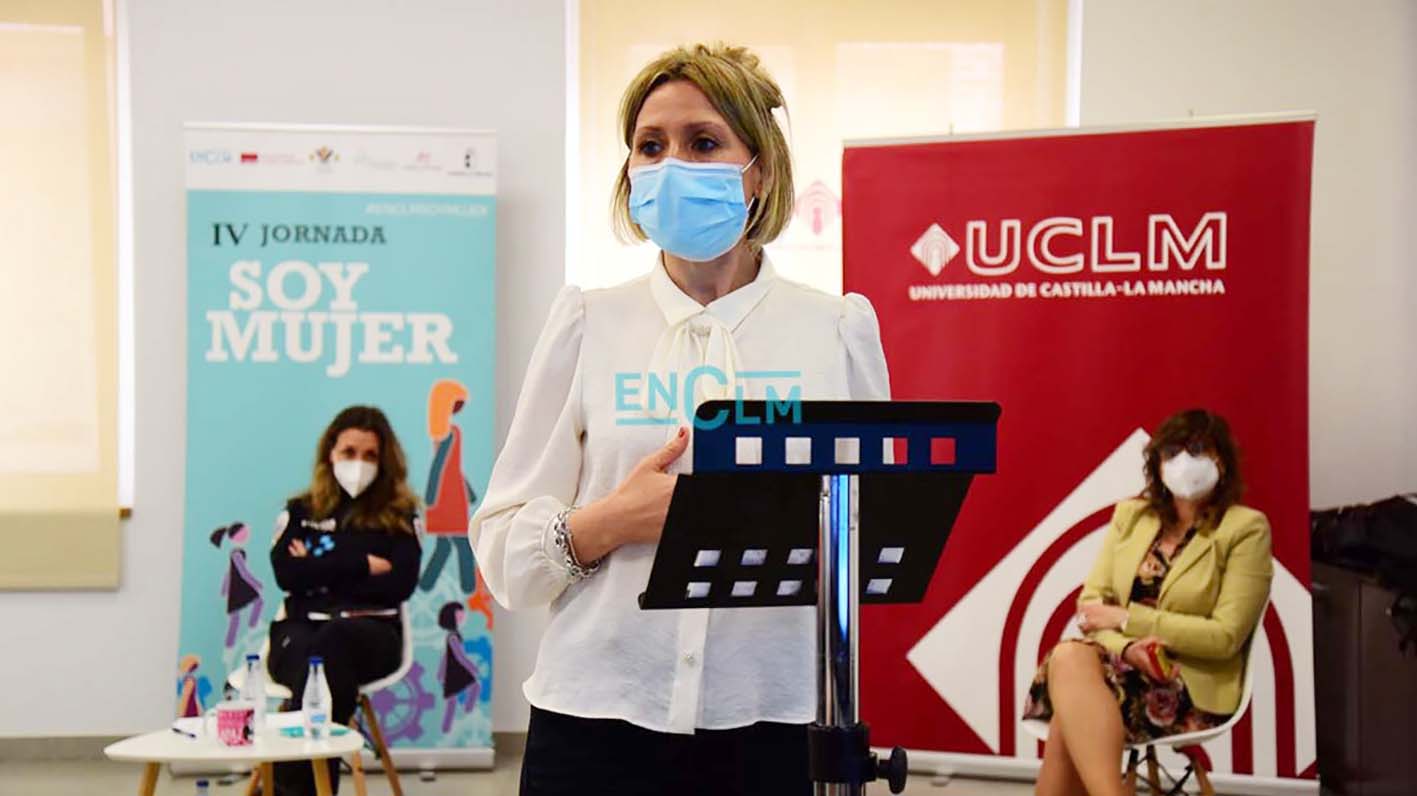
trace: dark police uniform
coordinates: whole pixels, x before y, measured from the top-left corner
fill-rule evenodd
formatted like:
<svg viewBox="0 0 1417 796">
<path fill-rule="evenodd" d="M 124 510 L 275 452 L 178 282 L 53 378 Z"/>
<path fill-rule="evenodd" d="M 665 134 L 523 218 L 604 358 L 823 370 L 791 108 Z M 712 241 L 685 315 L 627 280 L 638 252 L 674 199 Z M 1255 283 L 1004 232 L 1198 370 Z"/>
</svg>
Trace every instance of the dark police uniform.
<svg viewBox="0 0 1417 796">
<path fill-rule="evenodd" d="M 351 518 L 354 501 L 346 495 L 330 517 L 315 520 L 302 500 L 291 500 L 276 521 L 270 558 L 277 583 L 287 593 L 281 613 L 271 626 L 268 668 L 274 680 L 292 689 L 292 709 L 299 709 L 308 671 L 308 657 L 322 655 L 332 699 L 332 720 L 349 725 L 354 713 L 359 685 L 391 674 L 400 664 L 403 645 L 399 609 L 415 590 L 422 552 L 417 534 L 403 530 L 361 526 Z M 282 794 L 314 793 L 309 764 L 277 765 L 276 780 Z M 389 561 L 392 570 L 376 576 L 369 573 L 369 554 Z M 291 556 L 289 546 L 298 538 L 308 550 L 304 557 Z M 418 528 L 418 517 L 409 517 L 410 528 Z"/>
</svg>

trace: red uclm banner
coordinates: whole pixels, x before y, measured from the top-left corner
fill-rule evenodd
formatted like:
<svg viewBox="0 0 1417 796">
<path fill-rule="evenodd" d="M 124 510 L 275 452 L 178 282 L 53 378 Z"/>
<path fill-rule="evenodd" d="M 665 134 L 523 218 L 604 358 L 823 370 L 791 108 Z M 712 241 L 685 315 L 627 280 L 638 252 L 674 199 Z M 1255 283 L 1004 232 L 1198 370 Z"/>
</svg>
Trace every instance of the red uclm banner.
<svg viewBox="0 0 1417 796">
<path fill-rule="evenodd" d="M 1312 120 L 1113 132 L 1086 132 L 848 147 L 844 159 L 844 287 L 867 296 L 878 310 L 895 399 L 993 400 L 1002 404 L 997 474 L 975 479 L 928 593 L 921 604 L 865 608 L 861 641 L 862 705 L 876 744 L 949 752 L 1037 760 L 1039 747 L 1018 722 L 1028 684 L 1042 655 L 1070 628 L 1078 589 L 1096 554 L 1113 504 L 1143 489 L 1142 449 L 1160 421 L 1177 410 L 1204 406 L 1226 416 L 1242 449 L 1247 504 L 1266 512 L 1272 524 L 1276 571 L 1270 605 L 1254 643 L 1254 697 L 1247 717 L 1229 736 L 1207 746 L 1217 771 L 1271 777 L 1313 777 L 1315 757 L 1311 623 L 1308 590 L 1307 327 Z"/>
</svg>

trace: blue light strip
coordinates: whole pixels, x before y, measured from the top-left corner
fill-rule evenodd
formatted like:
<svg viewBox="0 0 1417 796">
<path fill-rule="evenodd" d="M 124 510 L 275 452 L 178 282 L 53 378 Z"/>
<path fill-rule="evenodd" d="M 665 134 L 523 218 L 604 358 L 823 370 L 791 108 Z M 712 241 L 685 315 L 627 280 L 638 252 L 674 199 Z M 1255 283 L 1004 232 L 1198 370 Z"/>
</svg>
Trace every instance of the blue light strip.
<svg viewBox="0 0 1417 796">
<path fill-rule="evenodd" d="M 737 472 L 744 468 L 737 463 L 736 440 L 742 437 L 758 438 L 763 452 L 761 463 L 750 465 L 755 472 L 789 472 L 831 475 L 840 473 L 919 472 L 992 473 L 996 470 L 997 449 L 996 426 L 991 423 L 946 423 L 896 424 L 792 422 L 790 415 L 770 414 L 767 409 L 755 410 L 751 417 L 743 416 L 742 408 L 728 408 L 712 423 L 694 423 L 694 473 Z M 785 439 L 802 436 L 811 440 L 812 462 L 786 464 Z M 842 464 L 834 461 L 835 442 L 840 438 L 854 438 L 859 441 L 860 459 L 857 464 Z M 909 451 L 907 461 L 887 463 L 882 460 L 883 438 L 907 438 Z M 954 440 L 953 460 L 935 464 L 930 457 L 933 438 Z M 626 425 L 637 422 L 638 418 L 622 418 L 616 423 Z"/>
<path fill-rule="evenodd" d="M 850 566 L 849 568 L 850 546 L 849 528 L 850 508 L 850 475 L 832 475 L 832 486 L 835 499 L 832 510 L 832 532 L 836 542 L 837 608 L 837 612 L 842 642 L 848 641 Z"/>
</svg>

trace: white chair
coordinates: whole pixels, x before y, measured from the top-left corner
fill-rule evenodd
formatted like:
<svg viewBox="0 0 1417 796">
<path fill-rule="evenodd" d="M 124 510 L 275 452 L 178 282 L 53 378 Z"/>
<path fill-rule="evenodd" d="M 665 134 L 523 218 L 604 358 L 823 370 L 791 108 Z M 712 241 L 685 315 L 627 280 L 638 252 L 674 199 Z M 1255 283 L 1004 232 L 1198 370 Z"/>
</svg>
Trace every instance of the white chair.
<svg viewBox="0 0 1417 796">
<path fill-rule="evenodd" d="M 1148 767 L 1147 782 L 1154 796 L 1163 796 L 1159 775 L 1156 749 L 1158 745 L 1170 747 L 1187 758 L 1187 768 L 1174 787 L 1165 793 L 1171 796 L 1179 793 L 1190 776 L 1194 774 L 1200 787 L 1202 796 L 1215 796 L 1215 791 L 1209 780 L 1210 759 L 1200 745 L 1228 734 L 1243 717 L 1251 702 L 1253 682 L 1254 636 L 1247 645 L 1241 698 L 1236 710 L 1224 724 L 1207 730 L 1168 736 L 1140 744 L 1125 744 L 1129 756 L 1125 774 L 1129 787 L 1135 789 L 1138 765 L 1143 754 Z M 1049 734 L 1049 723 L 1035 719 L 1027 719 L 1022 722 L 1024 731 L 1038 740 L 1046 742 Z"/>
<path fill-rule="evenodd" d="M 399 796 L 403 794 L 396 769 L 370 698 L 371 694 L 395 684 L 406 676 L 414 661 L 411 622 L 407 602 L 400 606 L 399 616 L 402 629 L 402 651 L 399 665 L 395 671 L 383 678 L 360 686 L 357 699 L 358 707 L 363 716 L 367 733 L 389 782 L 393 796 Z M 270 640 L 268 635 L 260 648 L 261 664 L 266 673 L 265 691 L 268 699 L 292 700 L 294 696 L 290 689 L 274 680 L 268 668 Z M 357 796 L 367 796 L 360 756 L 356 754 L 353 758 L 354 779 Z M 245 670 L 243 666 L 228 675 L 227 684 L 239 691 L 245 683 Z M 254 794 L 260 782 L 258 773 L 253 775 L 248 794 Z"/>
</svg>

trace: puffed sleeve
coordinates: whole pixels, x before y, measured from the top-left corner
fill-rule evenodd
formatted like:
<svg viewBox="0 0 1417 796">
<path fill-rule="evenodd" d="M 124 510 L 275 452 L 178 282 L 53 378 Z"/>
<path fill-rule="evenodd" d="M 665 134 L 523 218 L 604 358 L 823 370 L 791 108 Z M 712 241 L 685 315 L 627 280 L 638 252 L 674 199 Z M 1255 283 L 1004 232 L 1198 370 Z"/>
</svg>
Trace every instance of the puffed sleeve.
<svg viewBox="0 0 1417 796">
<path fill-rule="evenodd" d="M 584 318 L 583 296 L 578 288 L 568 285 L 557 295 L 544 328 L 532 354 L 506 441 L 494 466 L 484 498 L 469 524 L 469 536 L 481 573 L 492 596 L 508 610 L 549 604 L 573 581 L 551 539 L 551 525 L 556 515 L 574 502 L 580 473 L 584 424 L 582 414 L 580 365 Z"/>
<path fill-rule="evenodd" d="M 880 336 L 879 324 L 874 310 L 868 298 L 856 293 L 848 293 L 843 300 L 843 311 L 839 321 L 839 333 L 847 358 L 849 397 L 853 400 L 890 400 L 889 376 Z"/>
</svg>

